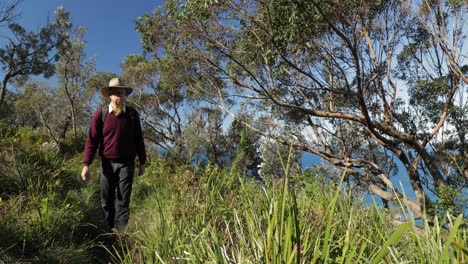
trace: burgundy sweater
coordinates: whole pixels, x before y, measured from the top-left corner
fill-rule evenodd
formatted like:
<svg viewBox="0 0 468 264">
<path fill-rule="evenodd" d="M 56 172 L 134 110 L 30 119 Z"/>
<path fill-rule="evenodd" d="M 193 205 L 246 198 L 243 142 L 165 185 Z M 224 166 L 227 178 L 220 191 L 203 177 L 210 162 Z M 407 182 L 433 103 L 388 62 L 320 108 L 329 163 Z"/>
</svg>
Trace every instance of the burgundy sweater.
<svg viewBox="0 0 468 264">
<path fill-rule="evenodd" d="M 90 165 L 98 148 L 101 158 L 117 161 L 129 161 L 134 159 L 137 155 L 141 165 L 146 163 L 146 153 L 140 121 L 137 111 L 127 106 L 126 111 L 118 116 L 111 113 L 107 113 L 103 125 L 102 118 L 102 109 L 99 109 L 94 112 L 91 122 L 85 146 L 83 162 L 84 165 Z M 103 144 L 100 144 L 102 138 Z"/>
</svg>

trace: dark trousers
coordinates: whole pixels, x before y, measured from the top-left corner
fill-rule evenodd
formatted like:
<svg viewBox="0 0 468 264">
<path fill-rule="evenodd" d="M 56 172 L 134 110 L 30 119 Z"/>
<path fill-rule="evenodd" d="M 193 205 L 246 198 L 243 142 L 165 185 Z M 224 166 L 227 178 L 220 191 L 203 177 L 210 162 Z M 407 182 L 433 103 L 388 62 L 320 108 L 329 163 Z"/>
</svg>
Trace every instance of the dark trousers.
<svg viewBox="0 0 468 264">
<path fill-rule="evenodd" d="M 101 195 L 101 204 L 105 215 L 105 219 L 111 228 L 116 227 L 117 229 L 122 231 L 128 224 L 130 209 L 129 209 L 135 166 L 135 161 L 119 162 L 103 159 L 101 159 L 101 173 L 100 177 Z"/>
</svg>

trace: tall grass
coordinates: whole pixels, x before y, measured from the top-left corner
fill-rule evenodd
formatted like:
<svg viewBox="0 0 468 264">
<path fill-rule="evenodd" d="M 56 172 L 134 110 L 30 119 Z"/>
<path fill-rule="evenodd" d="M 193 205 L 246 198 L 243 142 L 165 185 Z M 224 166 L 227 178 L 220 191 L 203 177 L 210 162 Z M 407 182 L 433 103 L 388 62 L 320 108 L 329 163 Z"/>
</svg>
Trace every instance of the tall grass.
<svg viewBox="0 0 468 264">
<path fill-rule="evenodd" d="M 364 205 L 343 188 L 340 183 L 327 182 L 323 177 L 312 172 L 302 175 L 292 175 L 276 181 L 266 182 L 265 186 L 255 180 L 241 177 L 231 172 L 225 172 L 211 166 L 199 172 L 183 168 L 173 174 L 166 174 L 162 165 L 154 164 L 145 177 L 135 179 L 135 198 L 132 203 L 134 209 L 131 225 L 127 233 L 125 248 L 121 248 L 118 260 L 123 263 L 322 263 L 462 263 L 467 261 L 466 244 L 467 235 L 462 216 L 455 217 L 448 215 L 444 224 L 435 219 L 434 225 L 417 226 L 415 220 L 397 225 L 392 224 L 392 219 L 381 209 Z"/>
<path fill-rule="evenodd" d="M 408 213 L 406 222 L 395 225 L 392 217 L 380 208 L 364 204 L 341 184 L 346 175 L 338 183 L 327 180 L 324 176 L 311 171 L 296 175 L 290 175 L 287 159 L 283 167 L 286 177 L 263 182 L 212 166 L 201 169 L 174 166 L 155 158 L 143 177 L 135 177 L 130 227 L 116 241 L 103 222 L 99 199 L 98 174 L 94 167 L 92 181 L 85 185 L 79 184 L 80 157 L 65 159 L 56 153 L 41 150 L 38 139 L 30 139 L 35 135 L 25 131 L 17 144 L 6 138 L 0 139 L 0 263 L 106 263 L 106 254 L 116 263 L 346 263 L 468 263 L 466 218 L 448 214 L 441 218 L 435 218 L 420 225 Z M 408 212 L 404 199 L 401 203 L 402 212 Z"/>
<path fill-rule="evenodd" d="M 466 223 L 462 216 L 456 217 L 449 215 L 418 227 L 414 219 L 396 226 L 386 212 L 378 208 L 364 205 L 338 183 L 331 182 L 311 171 L 301 175 L 293 175 L 263 184 L 257 181 L 212 167 L 201 170 L 181 167 L 171 171 L 164 162 L 160 161 L 149 167 L 145 176 L 135 178 L 132 208 L 131 224 L 123 237 L 111 245 L 103 243 L 108 235 L 99 222 L 101 218 L 99 205 L 97 179 L 82 188 L 61 192 L 46 183 L 40 192 L 32 182 L 25 192 L 4 198 L 0 201 L 0 262 L 93 263 L 99 262 L 104 257 L 103 250 L 117 263 L 463 263 L 467 261 L 466 239 Z"/>
<path fill-rule="evenodd" d="M 79 157 L 65 159 L 59 151 L 47 151 L 41 149 L 41 144 L 46 138 L 31 130 L 25 129 L 12 130 L 7 134 L 3 134 L 0 140 L 0 263 L 93 263 L 96 259 L 100 234 L 106 233 L 98 228 L 99 223 L 93 222 L 98 209 L 96 185 L 91 185 L 83 188 L 78 179 L 80 166 Z"/>
</svg>

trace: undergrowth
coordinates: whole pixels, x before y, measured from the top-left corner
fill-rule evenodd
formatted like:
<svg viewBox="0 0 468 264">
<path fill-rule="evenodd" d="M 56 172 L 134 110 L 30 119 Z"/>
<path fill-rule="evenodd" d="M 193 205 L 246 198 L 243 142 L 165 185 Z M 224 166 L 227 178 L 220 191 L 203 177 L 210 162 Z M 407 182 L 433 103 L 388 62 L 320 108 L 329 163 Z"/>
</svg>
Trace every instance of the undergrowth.
<svg viewBox="0 0 468 264">
<path fill-rule="evenodd" d="M 97 161 L 93 164 L 91 181 L 83 185 L 78 178 L 81 168 L 81 149 L 68 150 L 65 156 L 60 149 L 46 149 L 42 146 L 46 138 L 31 130 L 10 128 L 3 125 L 0 129 L 0 182 L 0 263 L 106 263 L 108 257 L 115 263 L 464 263 L 468 262 L 466 218 L 448 214 L 441 218 L 432 218 L 430 222 L 420 225 L 408 215 L 409 221 L 398 223 L 382 208 L 365 204 L 339 183 L 327 181 L 324 175 L 312 171 L 290 176 L 288 165 L 284 164 L 285 178 L 261 182 L 230 170 L 226 171 L 214 166 L 199 168 L 175 166 L 154 155 L 144 176 L 135 177 L 131 207 L 131 222 L 124 235 L 116 239 L 104 225 L 100 208 Z M 399 205 L 405 210 L 405 200 Z"/>
</svg>

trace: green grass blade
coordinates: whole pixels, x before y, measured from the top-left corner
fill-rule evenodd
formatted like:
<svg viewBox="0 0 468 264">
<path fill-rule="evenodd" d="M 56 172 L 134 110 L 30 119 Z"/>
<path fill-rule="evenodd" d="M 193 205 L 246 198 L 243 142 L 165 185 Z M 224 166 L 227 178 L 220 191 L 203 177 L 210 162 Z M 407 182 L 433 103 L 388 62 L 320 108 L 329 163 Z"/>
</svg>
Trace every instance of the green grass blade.
<svg viewBox="0 0 468 264">
<path fill-rule="evenodd" d="M 321 258 L 324 263 L 327 263 L 329 250 L 329 242 L 331 238 L 332 238 L 331 233 L 333 217 L 336 205 L 341 189 L 342 184 L 346 175 L 346 172 L 343 172 L 343 173 L 332 201 L 329 207 L 327 224 L 325 233 L 324 244 L 322 250 Z"/>
<path fill-rule="evenodd" d="M 451 248 L 454 240 L 458 232 L 458 230 L 461 224 L 463 219 L 463 215 L 461 213 L 457 218 L 453 226 L 445 243 L 443 248 L 442 253 L 438 261 L 439 264 L 449 263 L 449 248 Z"/>
<path fill-rule="evenodd" d="M 379 263 L 382 259 L 388 252 L 388 247 L 397 243 L 406 231 L 407 230 L 411 227 L 412 223 L 411 222 L 407 222 L 402 224 L 394 231 L 390 237 L 382 247 L 375 258 L 373 259 L 372 263 L 375 264 Z"/>
</svg>

